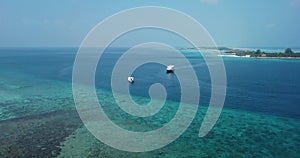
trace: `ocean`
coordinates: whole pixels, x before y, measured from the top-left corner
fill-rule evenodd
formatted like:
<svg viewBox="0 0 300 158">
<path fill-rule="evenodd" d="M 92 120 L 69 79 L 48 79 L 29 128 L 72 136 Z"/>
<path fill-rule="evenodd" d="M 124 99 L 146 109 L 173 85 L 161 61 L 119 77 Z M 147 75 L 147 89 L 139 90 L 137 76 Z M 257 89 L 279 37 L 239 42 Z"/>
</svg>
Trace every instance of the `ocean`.
<svg viewBox="0 0 300 158">
<path fill-rule="evenodd" d="M 72 93 L 72 70 L 77 50 L 76 48 L 0 48 L 0 157 L 298 157 L 300 153 L 299 147 L 300 143 L 300 59 L 278 59 L 244 58 L 223 57 L 227 80 L 227 92 L 224 107 L 218 121 L 210 132 L 203 138 L 198 137 L 199 129 L 211 97 L 211 80 L 208 68 L 201 55 L 190 50 L 182 50 L 182 54 L 188 59 L 197 75 L 200 89 L 200 100 L 196 116 L 186 131 L 175 141 L 162 148 L 147 152 L 135 153 L 117 150 L 99 141 L 85 128 L 76 111 Z M 95 80 L 98 99 L 108 116 L 122 128 L 135 131 L 147 131 L 156 129 L 168 123 L 176 113 L 181 98 L 180 83 L 176 75 L 176 63 L 174 74 L 166 74 L 164 65 L 152 63 L 145 64 L 136 69 L 132 74 L 135 78 L 135 84 L 129 84 L 130 93 L 136 102 L 145 104 L 149 102 L 149 95 L 148 90 L 153 83 L 160 83 L 165 87 L 167 94 L 166 106 L 157 114 L 152 117 L 140 118 L 131 116 L 119 108 L 113 98 L 111 84 L 111 73 L 119 57 L 125 52 L 128 48 L 109 48 L 98 63 Z"/>
</svg>

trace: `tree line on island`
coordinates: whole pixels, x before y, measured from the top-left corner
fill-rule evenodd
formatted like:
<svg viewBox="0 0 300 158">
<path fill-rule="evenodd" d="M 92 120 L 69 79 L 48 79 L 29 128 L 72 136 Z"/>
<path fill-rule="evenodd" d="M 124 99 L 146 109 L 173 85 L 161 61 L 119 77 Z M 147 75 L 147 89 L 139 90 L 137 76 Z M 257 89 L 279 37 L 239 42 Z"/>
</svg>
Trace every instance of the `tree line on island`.
<svg viewBox="0 0 300 158">
<path fill-rule="evenodd" d="M 286 48 L 284 52 L 268 53 L 264 52 L 259 49 L 255 51 L 251 50 L 233 50 L 227 51 L 224 53 L 233 54 L 234 54 L 238 56 L 256 57 L 300 57 L 300 53 L 294 53 L 291 48 Z"/>
</svg>

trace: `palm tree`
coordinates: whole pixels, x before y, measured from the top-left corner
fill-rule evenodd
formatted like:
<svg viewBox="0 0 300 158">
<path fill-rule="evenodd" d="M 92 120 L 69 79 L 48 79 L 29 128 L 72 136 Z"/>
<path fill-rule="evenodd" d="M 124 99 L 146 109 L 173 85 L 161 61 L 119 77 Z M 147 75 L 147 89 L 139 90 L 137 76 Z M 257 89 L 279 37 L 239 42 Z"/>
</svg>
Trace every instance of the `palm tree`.
<svg viewBox="0 0 300 158">
<path fill-rule="evenodd" d="M 291 48 L 287 48 L 286 50 L 285 48 L 285 53 L 288 54 L 293 54 L 293 52 Z"/>
</svg>

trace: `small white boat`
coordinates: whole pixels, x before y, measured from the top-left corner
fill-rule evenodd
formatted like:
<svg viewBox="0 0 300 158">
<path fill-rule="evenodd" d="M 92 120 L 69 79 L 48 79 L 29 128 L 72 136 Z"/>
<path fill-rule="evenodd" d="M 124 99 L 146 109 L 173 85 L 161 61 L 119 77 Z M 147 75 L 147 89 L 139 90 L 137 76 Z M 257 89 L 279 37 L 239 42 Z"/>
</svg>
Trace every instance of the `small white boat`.
<svg viewBox="0 0 300 158">
<path fill-rule="evenodd" d="M 169 73 L 175 72 L 174 71 L 174 67 L 176 66 L 172 65 L 168 65 L 166 69 L 166 72 Z"/>
<path fill-rule="evenodd" d="M 135 82 L 134 81 L 134 77 L 130 76 L 129 78 L 128 76 L 128 81 L 131 83 Z"/>
</svg>

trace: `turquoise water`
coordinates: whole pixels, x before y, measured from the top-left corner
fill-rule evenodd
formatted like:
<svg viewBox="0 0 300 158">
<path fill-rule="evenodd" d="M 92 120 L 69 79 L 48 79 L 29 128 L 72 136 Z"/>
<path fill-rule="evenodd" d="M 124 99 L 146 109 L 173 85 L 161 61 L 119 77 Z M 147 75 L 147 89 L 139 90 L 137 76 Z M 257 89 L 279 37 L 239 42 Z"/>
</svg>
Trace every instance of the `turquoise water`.
<svg viewBox="0 0 300 158">
<path fill-rule="evenodd" d="M 299 82 L 300 74 L 300 60 L 224 58 L 228 84 L 225 106 L 217 123 L 209 134 L 203 138 L 198 137 L 199 129 L 209 101 L 211 88 L 208 69 L 201 56 L 190 52 L 185 52 L 185 56 L 189 59 L 197 73 L 201 90 L 200 103 L 197 115 L 191 125 L 180 138 L 163 148 L 143 153 L 133 153 L 116 150 L 100 142 L 87 131 L 80 119 L 76 111 L 72 95 L 71 78 L 72 67 L 77 49 L 67 48 L 55 48 L 23 49 L 0 49 L 0 58 L 0 157 L 298 157 L 300 153 L 299 147 L 300 143 L 300 86 Z M 123 128 L 135 131 L 147 131 L 159 128 L 167 123 L 173 116 L 177 109 L 180 95 L 176 76 L 168 77 L 161 69 L 161 65 L 149 64 L 143 65 L 134 72 L 134 76 L 140 80 L 129 88 L 136 101 L 140 103 L 145 103 L 149 102 L 148 89 L 151 84 L 159 82 L 165 86 L 168 93 L 168 100 L 161 112 L 150 118 L 142 118 L 132 117 L 119 109 L 113 99 L 110 88 L 110 73 L 116 60 L 126 49 L 111 49 L 106 52 L 97 70 L 96 81 L 98 98 L 108 116 L 116 123 Z"/>
</svg>

